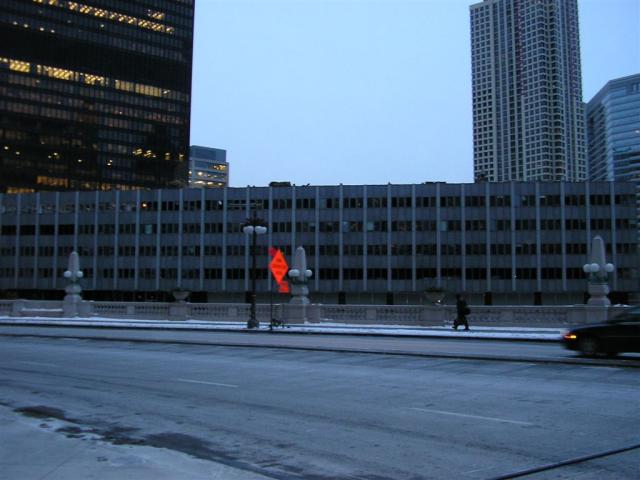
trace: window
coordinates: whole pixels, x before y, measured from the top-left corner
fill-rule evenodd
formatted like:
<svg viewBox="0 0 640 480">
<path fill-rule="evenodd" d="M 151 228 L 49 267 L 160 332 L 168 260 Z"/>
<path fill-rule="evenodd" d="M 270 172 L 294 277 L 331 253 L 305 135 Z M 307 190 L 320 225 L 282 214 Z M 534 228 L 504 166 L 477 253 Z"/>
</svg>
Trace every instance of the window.
<svg viewBox="0 0 640 480">
<path fill-rule="evenodd" d="M 387 206 L 387 198 L 385 197 L 375 197 L 373 198 L 368 198 L 367 201 L 367 207 L 370 208 L 386 208 Z"/>
<path fill-rule="evenodd" d="M 371 268 L 367 269 L 367 279 L 372 280 L 386 280 L 387 278 L 387 269 L 383 268 Z"/>
<path fill-rule="evenodd" d="M 460 197 L 458 196 L 442 196 L 444 197 L 440 197 L 440 206 L 443 207 L 459 207 L 460 205 Z"/>
<path fill-rule="evenodd" d="M 387 222 L 385 221 L 368 221 L 367 224 L 367 231 L 370 232 L 386 232 L 387 230 Z"/>
<path fill-rule="evenodd" d="M 466 245 L 465 246 L 465 251 L 466 255 L 485 255 L 486 253 L 486 244 L 468 244 Z"/>
<path fill-rule="evenodd" d="M 339 222 L 335 221 L 336 222 L 320 222 L 320 232 L 327 233 L 337 233 L 339 230 Z"/>
<path fill-rule="evenodd" d="M 396 221 L 392 222 L 392 231 L 406 231 L 408 232 L 412 230 L 412 222 L 410 221 Z"/>
<path fill-rule="evenodd" d="M 387 245 L 385 244 L 369 244 L 371 245 L 367 245 L 367 254 L 371 256 L 383 256 L 387 255 Z"/>
<path fill-rule="evenodd" d="M 410 208 L 412 205 L 412 201 L 411 197 L 392 197 L 392 207 L 395 208 Z"/>
<path fill-rule="evenodd" d="M 348 208 L 362 208 L 363 204 L 362 198 L 353 198 L 345 197 L 347 198 L 343 198 L 343 208 L 347 209 Z"/>
<path fill-rule="evenodd" d="M 343 279 L 348 280 L 362 280 L 363 278 L 363 269 L 359 268 L 347 268 L 343 270 Z"/>
<path fill-rule="evenodd" d="M 321 280 L 337 280 L 339 277 L 339 270 L 330 268 L 328 269 L 320 269 L 319 274 L 320 281 Z"/>
</svg>

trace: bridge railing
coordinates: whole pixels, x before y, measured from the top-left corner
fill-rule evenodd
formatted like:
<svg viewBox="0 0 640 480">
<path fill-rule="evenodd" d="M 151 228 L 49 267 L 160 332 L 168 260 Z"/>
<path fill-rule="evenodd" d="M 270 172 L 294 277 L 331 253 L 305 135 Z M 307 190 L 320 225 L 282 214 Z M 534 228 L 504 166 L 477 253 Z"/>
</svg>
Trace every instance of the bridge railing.
<svg viewBox="0 0 640 480">
<path fill-rule="evenodd" d="M 337 323 L 368 325 L 442 326 L 451 322 L 456 314 L 455 306 L 385 305 L 334 305 L 312 304 L 305 307 L 305 317 L 308 322 Z M 470 305 L 471 313 L 468 317 L 469 323 L 476 326 L 525 327 L 561 327 L 607 320 L 629 307 L 596 307 L 584 305 L 550 306 L 478 306 Z M 245 322 L 249 316 L 249 304 L 235 303 L 144 302 L 121 302 L 83 301 L 84 311 L 88 311 L 92 317 L 128 319 L 169 320 L 194 320 L 236 322 Z M 10 315 L 16 317 L 63 317 L 63 301 L 2 300 L 0 304 L 0 315 Z M 259 321 L 268 322 L 272 317 L 279 320 L 285 318 L 291 323 L 297 323 L 303 319 L 295 317 L 300 307 L 287 304 L 257 304 L 256 314 Z"/>
</svg>

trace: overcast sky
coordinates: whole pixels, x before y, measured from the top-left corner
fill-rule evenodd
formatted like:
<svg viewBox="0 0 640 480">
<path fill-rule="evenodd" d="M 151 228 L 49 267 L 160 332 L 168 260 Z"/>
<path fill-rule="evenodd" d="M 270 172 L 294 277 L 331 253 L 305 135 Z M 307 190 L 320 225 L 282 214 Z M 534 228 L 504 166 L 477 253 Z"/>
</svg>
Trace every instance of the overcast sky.
<svg viewBox="0 0 640 480">
<path fill-rule="evenodd" d="M 473 176 L 469 7 L 475 0 L 196 0 L 191 144 L 226 149 L 231 172 L 230 186 L 266 185 L 271 181 L 290 181 L 298 185 L 417 183 L 427 181 L 472 182 Z M 608 80 L 640 72 L 640 0 L 579 0 L 583 87 L 583 100 L 588 101 Z"/>
</svg>

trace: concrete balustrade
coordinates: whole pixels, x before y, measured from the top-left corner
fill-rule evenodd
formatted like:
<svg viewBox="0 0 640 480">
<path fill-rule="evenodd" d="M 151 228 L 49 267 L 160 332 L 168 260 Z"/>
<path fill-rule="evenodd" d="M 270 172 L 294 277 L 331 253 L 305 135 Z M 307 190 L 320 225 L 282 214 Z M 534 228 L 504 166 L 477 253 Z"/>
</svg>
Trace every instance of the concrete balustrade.
<svg viewBox="0 0 640 480">
<path fill-rule="evenodd" d="M 456 314 L 455 306 L 383 305 L 332 305 L 312 304 L 306 305 L 284 304 L 258 304 L 256 310 L 257 319 L 268 324 L 271 318 L 291 323 L 300 323 L 304 317 L 308 323 L 338 323 L 368 325 L 443 326 L 452 321 Z M 132 319 L 175 320 L 246 321 L 249 315 L 249 304 L 196 303 L 180 302 L 165 303 L 159 302 L 100 302 L 83 300 L 78 303 L 78 316 Z M 556 306 L 472 306 L 469 320 L 470 326 L 523 327 L 544 327 L 557 328 L 579 324 L 601 322 L 616 315 L 628 307 L 609 307 L 582 305 Z M 19 299 L 0 301 L 0 315 L 19 317 L 51 317 L 64 318 L 63 301 L 36 301 Z"/>
</svg>

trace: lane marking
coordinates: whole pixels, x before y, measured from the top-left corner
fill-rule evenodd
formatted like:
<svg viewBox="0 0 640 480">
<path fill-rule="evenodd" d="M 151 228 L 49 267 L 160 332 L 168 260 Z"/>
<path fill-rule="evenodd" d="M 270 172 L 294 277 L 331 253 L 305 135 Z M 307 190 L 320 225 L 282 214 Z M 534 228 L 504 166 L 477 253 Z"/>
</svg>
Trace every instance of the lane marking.
<svg viewBox="0 0 640 480">
<path fill-rule="evenodd" d="M 186 379 L 177 379 L 177 381 L 188 383 L 202 384 L 232 388 L 238 388 L 238 385 L 220 383 L 203 381 Z"/>
<path fill-rule="evenodd" d="M 446 415 L 462 417 L 479 419 L 513 424 L 531 426 L 535 424 L 527 422 L 511 420 L 499 418 L 473 415 L 451 412 L 432 409 L 426 409 L 422 408 L 412 407 L 412 410 L 420 411 L 430 413 L 434 413 Z"/>
<path fill-rule="evenodd" d="M 25 364 L 40 366 L 53 367 L 57 367 L 57 365 L 49 363 L 40 362 L 28 361 L 21 361 L 19 360 L 15 362 Z"/>
</svg>

